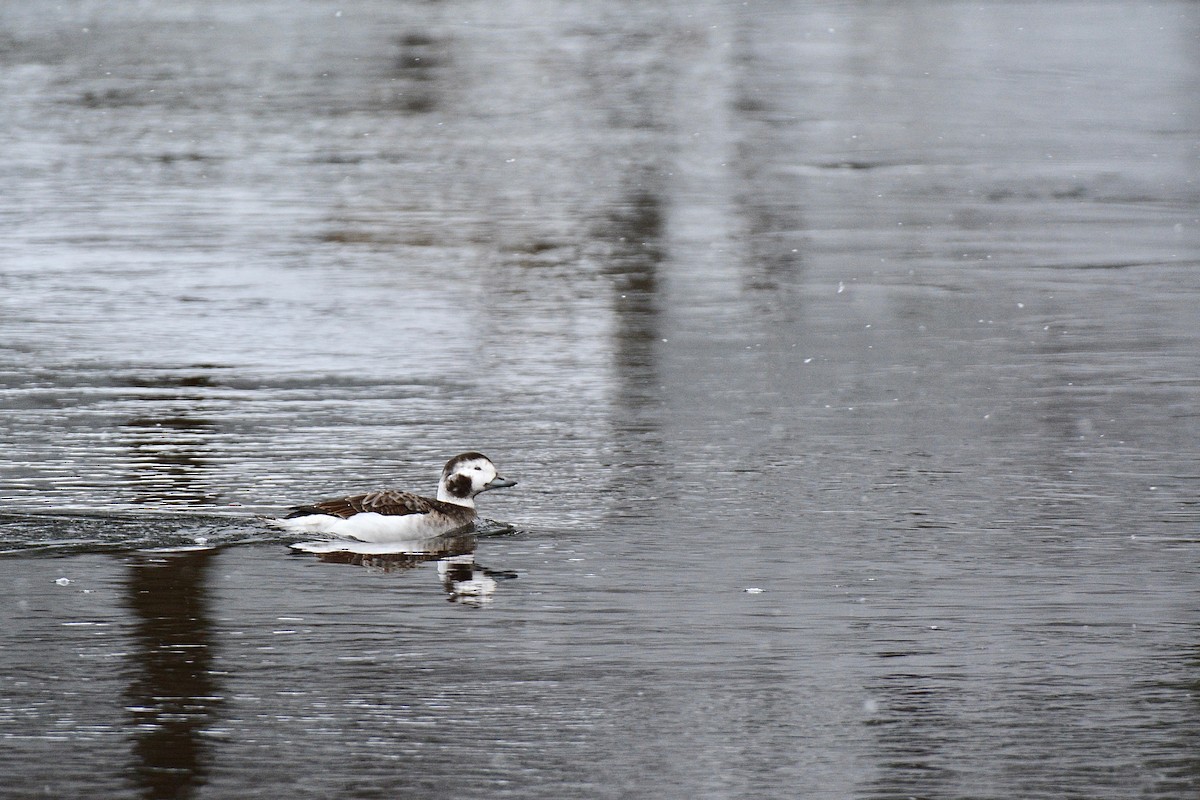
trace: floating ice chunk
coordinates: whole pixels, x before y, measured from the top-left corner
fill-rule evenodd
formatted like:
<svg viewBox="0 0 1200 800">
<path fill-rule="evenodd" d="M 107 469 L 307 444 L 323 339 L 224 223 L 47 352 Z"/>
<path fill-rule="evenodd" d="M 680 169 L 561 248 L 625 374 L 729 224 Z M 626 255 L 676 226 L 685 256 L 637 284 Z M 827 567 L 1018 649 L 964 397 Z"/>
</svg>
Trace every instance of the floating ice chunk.
<svg viewBox="0 0 1200 800">
<path fill-rule="evenodd" d="M 749 594 L 759 594 L 764 593 L 764 589 L 757 587 L 747 587 L 744 591 Z"/>
<path fill-rule="evenodd" d="M 69 578 L 61 577 L 57 579 L 56 578 L 55 583 L 60 586 L 66 586 L 73 582 Z"/>
</svg>

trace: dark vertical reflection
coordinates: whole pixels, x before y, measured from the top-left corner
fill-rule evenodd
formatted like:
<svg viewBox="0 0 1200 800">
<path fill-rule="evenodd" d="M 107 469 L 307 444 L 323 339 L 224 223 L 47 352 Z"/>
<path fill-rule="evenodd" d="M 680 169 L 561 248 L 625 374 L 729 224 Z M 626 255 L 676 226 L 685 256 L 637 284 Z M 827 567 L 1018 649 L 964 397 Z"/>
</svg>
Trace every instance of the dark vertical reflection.
<svg viewBox="0 0 1200 800">
<path fill-rule="evenodd" d="M 608 217 L 601 224 L 596 236 L 609 244 L 605 270 L 613 283 L 616 328 L 614 335 L 614 358 L 619 380 L 621 401 L 626 417 L 618 422 L 619 427 L 633 431 L 645 432 L 648 424 L 647 411 L 654 405 L 660 381 L 657 360 L 657 345 L 661 337 L 660 298 L 660 270 L 664 257 L 663 241 L 664 229 L 663 200 L 646 181 L 636 181 L 623 198 L 611 207 Z"/>
<path fill-rule="evenodd" d="M 769 46 L 773 37 L 780 34 L 760 31 L 761 20 L 753 15 L 739 15 L 733 60 L 738 76 L 730 106 L 740 135 L 736 145 L 738 178 L 736 208 L 746 249 L 743 284 L 768 311 L 791 309 L 802 266 L 801 255 L 806 227 L 804 216 L 805 186 L 793 167 L 796 152 L 804 152 L 799 122 L 806 110 L 806 97 L 789 82 L 780 87 L 781 73 L 776 48 Z"/>
<path fill-rule="evenodd" d="M 1101 410 L 1096 402 L 1102 393 L 1081 386 L 1076 385 L 1082 372 L 1081 365 L 1089 359 L 1089 353 L 1075 351 L 1067 340 L 1057 336 L 1038 345 L 1039 361 L 1048 368 L 1034 378 L 1043 397 L 1037 408 L 1037 422 L 1044 433 L 1037 458 L 1044 491 L 1029 504 L 1036 522 L 1060 533 L 1077 528 L 1097 503 L 1096 486 L 1088 485 L 1089 477 L 1097 477 L 1086 461 L 1098 454 L 1089 452 L 1084 441 L 1093 435 L 1093 421 Z"/>
<path fill-rule="evenodd" d="M 137 503 L 167 503 L 191 505 L 215 505 L 219 499 L 209 493 L 203 479 L 210 465 L 207 458 L 217 426 L 213 421 L 195 414 L 196 408 L 204 402 L 204 391 L 213 386 L 212 379 L 204 372 L 180 376 L 173 374 L 132 379 L 131 386 L 164 393 L 164 397 L 142 404 L 147 412 L 127 419 L 122 426 L 120 438 L 129 451 L 128 464 L 131 473 L 129 483 L 136 491 L 133 501 Z"/>
<path fill-rule="evenodd" d="M 877 778 L 862 785 L 862 797 L 909 797 L 930 798 L 953 797 L 955 775 L 948 767 L 948 749 L 956 739 L 957 720 L 946 708 L 950 705 L 945 688 L 937 687 L 937 679 L 929 675 L 902 672 L 886 675 L 886 683 L 876 688 L 876 693 L 883 699 L 879 713 L 868 722 L 875 735 Z M 881 653 L 881 658 L 904 657 L 898 653 Z"/>
<path fill-rule="evenodd" d="M 1194 646 L 1179 655 L 1179 677 L 1175 680 L 1153 679 L 1144 695 L 1152 699 L 1149 704 L 1160 710 L 1179 710 L 1181 718 L 1177 724 L 1169 726 L 1176 749 L 1146 757 L 1145 770 L 1156 777 L 1155 791 L 1152 796 L 1165 798 L 1195 796 L 1200 785 L 1200 646 Z M 1168 729 L 1168 725 L 1163 722 L 1161 713 L 1155 713 L 1149 725 L 1148 736 L 1153 736 L 1156 730 Z"/>
<path fill-rule="evenodd" d="M 396 57 L 393 72 L 399 86 L 394 91 L 394 108 L 404 114 L 429 114 L 439 109 L 443 89 L 438 83 L 438 78 L 447 72 L 450 51 L 447 42 L 427 32 L 414 30 L 397 37 L 396 42 L 399 51 Z"/>
<path fill-rule="evenodd" d="M 136 647 L 131 656 L 132 677 L 125 697 L 133 731 L 131 776 L 143 798 L 190 798 L 205 783 L 210 757 L 202 732 L 211 725 L 219 709 L 221 688 L 212 675 L 212 624 L 207 603 L 207 575 L 216 551 L 209 550 L 138 559 L 130 565 L 127 586 L 127 602 L 134 616 L 133 639 Z"/>
<path fill-rule="evenodd" d="M 797 296 L 792 288 L 799 283 L 802 266 L 803 234 L 806 228 L 803 212 L 804 186 L 794 172 L 779 164 L 781 154 L 790 154 L 797 146 L 788 139 L 795 137 L 793 127 L 772 121 L 790 116 L 790 109 L 776 106 L 762 73 L 769 72 L 770 66 L 759 62 L 750 43 L 754 33 L 743 30 L 737 41 L 742 77 L 732 104 L 732 111 L 742 136 L 737 145 L 737 173 L 736 214 L 740 221 L 741 237 L 746 249 L 743 261 L 743 287 L 754 299 L 760 310 L 775 320 L 783 312 L 782 322 L 793 322 L 787 316 Z"/>
<path fill-rule="evenodd" d="M 164 418 L 140 417 L 129 420 L 125 425 L 131 452 L 130 463 L 135 471 L 133 485 L 141 487 L 133 499 L 136 503 L 182 503 L 190 505 L 212 505 L 218 503 L 217 498 L 207 492 L 199 479 L 208 464 L 202 454 L 206 448 L 205 439 L 216 427 L 209 421 L 181 414 Z"/>
</svg>

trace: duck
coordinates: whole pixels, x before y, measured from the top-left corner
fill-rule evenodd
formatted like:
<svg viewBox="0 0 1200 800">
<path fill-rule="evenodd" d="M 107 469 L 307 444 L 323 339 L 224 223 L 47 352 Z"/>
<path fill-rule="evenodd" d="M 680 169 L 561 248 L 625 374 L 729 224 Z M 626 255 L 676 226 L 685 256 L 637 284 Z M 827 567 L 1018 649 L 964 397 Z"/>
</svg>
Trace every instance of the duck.
<svg viewBox="0 0 1200 800">
<path fill-rule="evenodd" d="M 320 534 L 346 540 L 369 543 L 386 543 L 422 540 L 471 529 L 477 516 L 474 498 L 482 492 L 515 486 L 517 482 L 501 476 L 492 461 L 480 452 L 460 453 L 447 461 L 443 469 L 435 498 L 395 489 L 385 489 L 291 507 L 285 516 L 264 519 L 268 525 L 294 533 Z"/>
</svg>

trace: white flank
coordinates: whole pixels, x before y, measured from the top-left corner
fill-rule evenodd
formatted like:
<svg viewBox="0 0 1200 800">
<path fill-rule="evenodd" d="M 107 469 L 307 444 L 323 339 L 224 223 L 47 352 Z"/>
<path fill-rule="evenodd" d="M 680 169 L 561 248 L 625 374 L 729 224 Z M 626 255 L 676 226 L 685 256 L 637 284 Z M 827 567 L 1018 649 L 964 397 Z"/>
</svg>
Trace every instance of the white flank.
<svg viewBox="0 0 1200 800">
<path fill-rule="evenodd" d="M 330 515 L 316 514 L 291 518 L 267 519 L 268 523 L 285 530 L 308 534 L 326 534 L 362 542 L 389 542 L 425 539 L 451 532 L 459 527 L 451 523 L 438 525 L 433 522 L 427 514 L 383 515 L 371 512 L 357 514 L 345 519 Z"/>
</svg>

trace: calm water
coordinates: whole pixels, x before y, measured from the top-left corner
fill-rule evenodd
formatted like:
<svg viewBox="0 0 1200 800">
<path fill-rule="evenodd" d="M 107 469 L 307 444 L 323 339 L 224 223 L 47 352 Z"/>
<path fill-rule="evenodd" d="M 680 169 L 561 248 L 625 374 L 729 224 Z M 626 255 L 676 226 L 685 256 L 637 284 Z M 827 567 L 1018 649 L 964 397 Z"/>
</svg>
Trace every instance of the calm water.
<svg viewBox="0 0 1200 800">
<path fill-rule="evenodd" d="M 155 798 L 333 797 L 692 798 L 1193 798 L 1200 786 L 1200 8 L 1195 3 L 483 2 L 72 2 L 4 3 L 0 24 L 0 796 Z M 392 484 L 431 492 L 442 461 L 466 448 L 486 451 L 519 487 L 482 497 L 483 515 L 512 525 L 424 557 L 327 561 L 292 552 L 253 516 L 299 501 Z"/>
</svg>

